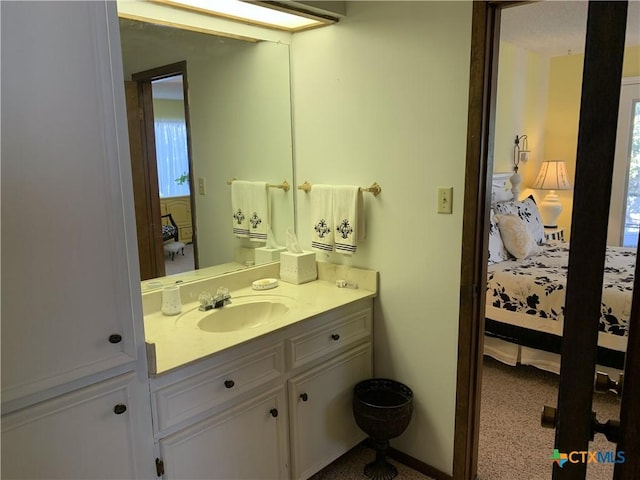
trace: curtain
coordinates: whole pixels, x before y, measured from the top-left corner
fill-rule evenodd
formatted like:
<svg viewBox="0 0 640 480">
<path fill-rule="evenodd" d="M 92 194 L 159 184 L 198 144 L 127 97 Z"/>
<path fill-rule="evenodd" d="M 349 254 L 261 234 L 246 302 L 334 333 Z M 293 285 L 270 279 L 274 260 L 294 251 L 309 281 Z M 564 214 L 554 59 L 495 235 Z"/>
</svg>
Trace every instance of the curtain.
<svg viewBox="0 0 640 480">
<path fill-rule="evenodd" d="M 190 195 L 189 180 L 189 170 L 186 135 L 186 126 L 183 121 L 165 120 L 154 121 L 159 190 L 161 198 Z"/>
</svg>

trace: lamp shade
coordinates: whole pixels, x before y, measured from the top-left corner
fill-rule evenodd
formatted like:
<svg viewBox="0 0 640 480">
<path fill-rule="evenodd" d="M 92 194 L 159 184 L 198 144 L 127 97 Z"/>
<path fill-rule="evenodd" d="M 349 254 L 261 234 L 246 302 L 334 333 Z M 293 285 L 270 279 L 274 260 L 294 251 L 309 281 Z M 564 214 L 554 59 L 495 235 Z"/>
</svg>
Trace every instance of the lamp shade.
<svg viewBox="0 0 640 480">
<path fill-rule="evenodd" d="M 539 172 L 531 188 L 535 189 L 550 190 L 570 190 L 572 187 L 568 180 L 565 162 L 561 160 L 551 160 L 549 161 L 543 161 Z"/>
</svg>

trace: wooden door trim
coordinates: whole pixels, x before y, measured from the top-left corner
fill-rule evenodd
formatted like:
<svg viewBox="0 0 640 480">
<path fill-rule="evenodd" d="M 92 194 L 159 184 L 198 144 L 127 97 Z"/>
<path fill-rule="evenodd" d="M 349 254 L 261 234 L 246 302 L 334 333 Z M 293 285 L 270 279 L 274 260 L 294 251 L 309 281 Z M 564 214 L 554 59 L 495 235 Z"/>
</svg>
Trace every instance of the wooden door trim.
<svg viewBox="0 0 640 480">
<path fill-rule="evenodd" d="M 606 256 L 606 245 L 615 147 L 624 50 L 627 2 L 598 2 L 589 2 L 581 98 L 571 229 L 571 247 L 569 253 L 562 349 L 555 441 L 555 448 L 562 452 L 587 451 L 592 432 L 591 417 L 603 279 Z M 556 462 L 553 468 L 553 479 L 584 479 L 587 467 L 585 462 L 575 463 L 567 462 L 561 469 Z"/>
<path fill-rule="evenodd" d="M 620 409 L 620 421 L 621 425 L 620 440 L 617 446 L 617 452 L 624 452 L 626 462 L 615 464 L 613 480 L 631 480 L 640 478 L 640 456 L 628 452 L 640 452 L 640 409 L 637 408 L 640 397 L 640 264 L 637 260 L 640 256 L 640 242 L 637 249 L 632 304 L 629 323 L 627 352 L 625 368 L 624 383 Z"/>
<path fill-rule="evenodd" d="M 453 478 L 459 480 L 471 480 L 477 477 L 477 463 L 480 404 L 481 372 L 483 340 L 484 304 L 482 300 L 486 271 L 486 246 L 487 214 L 486 207 L 490 193 L 488 174 L 491 170 L 487 153 L 487 146 L 491 140 L 490 132 L 493 127 L 491 115 L 492 103 L 495 99 L 495 84 L 491 81 L 497 74 L 496 63 L 500 12 L 501 8 L 530 2 L 490 2 L 473 2 L 473 13 L 469 107 L 465 188 L 465 210 L 463 216 L 463 228 L 460 313 L 453 471 Z M 633 444 L 637 447 L 639 426 L 637 413 Z M 637 399 L 639 384 L 633 387 Z M 635 311 L 636 318 L 640 313 L 638 306 Z M 638 379 L 640 374 L 637 370 L 634 378 Z M 633 302 L 637 302 L 635 290 Z M 640 343 L 640 338 L 636 338 L 635 342 Z M 625 480 L 634 476 L 624 476 Z"/>
<path fill-rule="evenodd" d="M 145 123 L 146 139 L 148 146 L 147 154 L 149 159 L 154 158 L 153 162 L 149 161 L 148 172 L 151 178 L 157 178 L 157 165 L 155 161 L 155 139 L 151 81 L 178 75 L 182 75 L 185 121 L 187 136 L 187 152 L 189 169 L 192 240 L 194 259 L 194 270 L 199 268 L 197 233 L 195 191 L 194 193 L 195 184 L 192 153 L 191 130 L 188 96 L 188 84 L 187 65 L 186 61 L 181 61 L 132 74 L 132 80 L 136 81 L 144 95 L 143 115 Z M 158 271 L 158 276 L 165 276 L 160 223 L 160 205 L 157 181 L 155 181 L 155 193 L 152 197 L 149 205 L 150 215 L 156 225 L 155 229 L 160 233 L 155 255 L 162 258 L 161 267 Z"/>
<path fill-rule="evenodd" d="M 183 92 L 185 117 L 187 149 L 189 170 L 190 192 L 191 218 L 192 238 L 194 265 L 194 269 L 199 269 L 199 255 L 197 237 L 197 232 L 195 191 L 196 185 L 194 174 L 192 150 L 190 112 L 188 98 L 188 83 L 187 66 L 185 61 L 182 67 L 183 83 Z"/>
<path fill-rule="evenodd" d="M 469 103 L 468 114 L 465 190 L 463 222 L 459 324 L 455 422 L 454 437 L 453 478 L 459 480 L 475 479 L 477 474 L 477 454 L 478 450 L 482 369 L 484 318 L 484 304 L 483 297 L 486 283 L 488 242 L 488 218 L 491 192 L 489 172 L 493 170 L 488 151 L 494 124 L 493 117 L 495 110 L 499 32 L 500 8 L 514 2 L 473 2 Z"/>
<path fill-rule="evenodd" d="M 164 260 L 162 251 L 158 252 L 157 244 L 162 241 L 157 230 L 154 226 L 154 218 L 160 215 L 159 201 L 156 210 L 151 199 L 158 196 L 158 183 L 151 180 L 158 177 L 150 174 L 148 169 L 155 168 L 155 154 L 149 159 L 148 151 L 149 147 L 146 143 L 145 125 L 140 87 L 140 84 L 133 81 L 125 81 L 125 90 L 127 94 L 127 121 L 129 125 L 129 146 L 131 155 L 131 172 L 136 219 L 136 229 L 138 244 L 138 253 L 140 268 L 140 280 L 146 280 L 164 275 Z"/>
<path fill-rule="evenodd" d="M 155 129 L 154 124 L 152 90 L 150 81 L 137 81 L 141 111 L 143 156 L 143 163 L 146 170 L 148 193 L 146 201 L 148 227 L 154 240 L 150 250 L 155 266 L 154 278 L 164 276 L 165 272 L 161 218 L 161 214 L 159 194 L 155 140 Z"/>
</svg>

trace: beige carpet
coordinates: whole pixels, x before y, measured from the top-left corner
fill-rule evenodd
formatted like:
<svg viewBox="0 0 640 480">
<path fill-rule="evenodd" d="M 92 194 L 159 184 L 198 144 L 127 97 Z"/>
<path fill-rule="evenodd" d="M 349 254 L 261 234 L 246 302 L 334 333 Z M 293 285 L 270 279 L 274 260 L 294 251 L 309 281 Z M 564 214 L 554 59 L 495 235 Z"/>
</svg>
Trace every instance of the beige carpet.
<svg viewBox="0 0 640 480">
<path fill-rule="evenodd" d="M 487 357 L 484 362 L 478 473 L 478 480 L 549 480 L 551 476 L 551 461 L 549 457 L 553 453 L 554 431 L 540 427 L 540 412 L 544 404 L 556 406 L 559 376 L 530 367 L 509 367 Z M 375 451 L 361 444 L 312 477 L 311 480 L 346 480 L 367 479 L 363 472 L 364 465 L 374 459 Z M 619 406 L 618 399 L 612 395 L 594 394 L 594 408 L 601 423 L 611 418 L 618 418 Z M 612 478 L 613 464 L 589 464 L 587 470 L 587 480 L 608 480 Z M 394 460 L 390 460 L 399 470 L 398 480 L 426 480 L 430 478 Z M 598 435 L 588 449 L 604 451 L 615 450 L 615 446 L 609 443 L 603 435 Z"/>
<path fill-rule="evenodd" d="M 479 480 L 547 480 L 551 478 L 551 461 L 548 457 L 553 453 L 554 431 L 540 427 L 540 413 L 543 405 L 556 406 L 559 376 L 530 367 L 521 366 L 515 367 L 507 366 L 487 357 L 484 364 L 483 376 L 478 473 Z M 619 404 L 616 396 L 604 394 L 594 394 L 594 407 L 600 422 L 619 417 Z M 588 480 L 612 479 L 613 464 L 588 464 L 587 475 Z M 615 445 L 608 442 L 604 436 L 596 434 L 595 441 L 590 444 L 589 450 L 615 451 Z"/>
<path fill-rule="evenodd" d="M 184 248 L 184 254 L 181 252 L 176 254 L 172 260 L 170 255 L 165 254 L 165 275 L 171 275 L 194 270 L 194 259 L 193 244 L 187 244 Z"/>
<path fill-rule="evenodd" d="M 365 465 L 375 459 L 375 451 L 363 445 L 359 445 L 313 476 L 309 480 L 352 480 L 361 479 L 365 480 L 368 478 L 363 472 Z M 389 460 L 398 470 L 397 480 L 429 480 L 430 478 L 394 460 Z"/>
</svg>

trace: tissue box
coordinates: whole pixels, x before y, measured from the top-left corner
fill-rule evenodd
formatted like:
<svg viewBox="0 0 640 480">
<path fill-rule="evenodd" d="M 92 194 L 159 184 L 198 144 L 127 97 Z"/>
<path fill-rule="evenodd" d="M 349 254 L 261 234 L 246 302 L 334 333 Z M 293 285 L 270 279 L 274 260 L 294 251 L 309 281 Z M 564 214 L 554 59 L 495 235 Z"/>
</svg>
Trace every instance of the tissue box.
<svg viewBox="0 0 640 480">
<path fill-rule="evenodd" d="M 287 251 L 285 247 L 271 248 L 264 247 L 255 248 L 255 264 L 257 265 L 279 261 L 281 252 Z"/>
<path fill-rule="evenodd" d="M 280 253 L 280 277 L 282 281 L 295 284 L 300 284 L 312 281 L 317 278 L 316 260 L 316 256 L 314 252 L 304 252 L 299 254 L 287 252 Z"/>
</svg>

